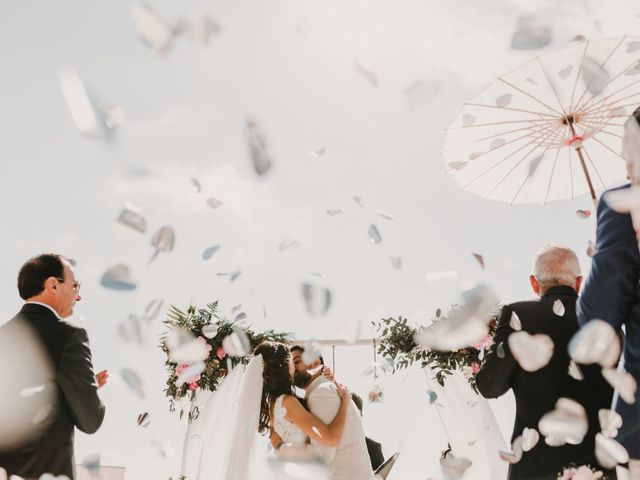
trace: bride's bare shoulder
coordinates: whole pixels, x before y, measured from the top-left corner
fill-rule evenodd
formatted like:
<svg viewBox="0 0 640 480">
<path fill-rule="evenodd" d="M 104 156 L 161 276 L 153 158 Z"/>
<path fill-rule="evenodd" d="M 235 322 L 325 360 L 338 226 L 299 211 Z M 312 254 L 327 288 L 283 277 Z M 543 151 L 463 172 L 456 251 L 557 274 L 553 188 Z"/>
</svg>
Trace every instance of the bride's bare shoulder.
<svg viewBox="0 0 640 480">
<path fill-rule="evenodd" d="M 299 400 L 293 395 L 288 394 L 284 394 L 283 396 L 282 403 L 285 408 L 288 407 L 296 405 L 294 404 L 299 404 Z"/>
</svg>

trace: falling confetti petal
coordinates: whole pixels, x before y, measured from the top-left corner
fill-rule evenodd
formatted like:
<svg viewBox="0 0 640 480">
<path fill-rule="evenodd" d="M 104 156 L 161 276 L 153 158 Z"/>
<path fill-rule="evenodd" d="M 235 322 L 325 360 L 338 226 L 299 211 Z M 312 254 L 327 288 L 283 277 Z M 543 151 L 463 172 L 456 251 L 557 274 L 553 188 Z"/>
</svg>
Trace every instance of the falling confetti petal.
<svg viewBox="0 0 640 480">
<path fill-rule="evenodd" d="M 150 417 L 149 413 L 145 412 L 138 415 L 137 422 L 138 426 L 145 428 L 149 426 L 150 422 Z"/>
<path fill-rule="evenodd" d="M 498 301 L 496 295 L 490 287 L 481 284 L 472 287 L 462 292 L 462 301 L 459 307 L 453 310 L 447 319 L 427 328 L 423 328 L 415 333 L 415 342 L 424 347 L 441 351 L 454 351 L 474 344 L 487 334 L 489 321 Z"/>
<path fill-rule="evenodd" d="M 183 34 L 192 41 L 204 45 L 208 44 L 211 37 L 221 32 L 221 28 L 217 22 L 211 18 L 201 13 L 192 13 L 187 16 L 180 19 L 174 31 Z"/>
<path fill-rule="evenodd" d="M 369 228 L 368 231 L 369 238 L 372 244 L 379 244 L 382 242 L 382 238 L 377 228 L 373 223 Z"/>
<path fill-rule="evenodd" d="M 522 443 L 522 451 L 527 452 L 531 450 L 536 446 L 539 441 L 540 436 L 538 432 L 535 428 L 524 428 L 522 435 L 523 442 Z"/>
<path fill-rule="evenodd" d="M 190 332 L 179 327 L 173 327 L 167 334 L 166 344 L 169 351 L 169 356 L 170 360 L 176 363 L 184 363 L 188 364 L 208 359 L 211 348 L 202 338 L 197 338 Z"/>
<path fill-rule="evenodd" d="M 358 197 L 357 195 L 352 197 L 355 203 L 362 208 L 364 208 L 364 205 L 363 200 L 359 195 Z"/>
<path fill-rule="evenodd" d="M 204 362 L 197 362 L 188 366 L 178 377 L 175 382 L 176 387 L 180 388 L 184 383 L 191 383 L 197 381 L 199 375 L 205 370 L 206 366 Z"/>
<path fill-rule="evenodd" d="M 447 279 L 454 278 L 458 276 L 458 272 L 454 270 L 445 270 L 447 271 L 435 272 L 430 272 L 425 275 L 425 281 L 432 282 Z"/>
<path fill-rule="evenodd" d="M 332 298 L 332 294 L 330 290 L 319 286 L 307 283 L 302 283 L 302 292 L 307 310 L 312 316 L 320 316 L 325 314 L 328 310 L 331 304 Z"/>
<path fill-rule="evenodd" d="M 288 237 L 280 243 L 279 247 L 279 251 L 286 251 L 295 249 L 301 246 L 301 244 L 299 241 L 292 237 Z"/>
<path fill-rule="evenodd" d="M 619 443 L 613 439 L 607 437 L 601 433 L 597 433 L 595 440 L 595 454 L 598 461 L 604 468 L 611 469 L 615 468 L 619 464 L 626 464 L 629 460 L 629 455 L 625 448 Z"/>
<path fill-rule="evenodd" d="M 586 253 L 588 257 L 592 257 L 594 256 L 596 252 L 596 248 L 594 242 L 590 241 L 588 243 L 588 247 L 586 251 Z"/>
<path fill-rule="evenodd" d="M 210 339 L 215 337 L 217 335 L 218 331 L 219 328 L 217 324 L 210 324 L 212 325 L 207 325 L 203 327 L 202 332 L 205 337 Z"/>
<path fill-rule="evenodd" d="M 98 473 L 100 466 L 101 456 L 98 452 L 87 456 L 82 460 L 81 465 L 90 472 L 91 479 L 92 478 L 100 477 Z M 58 479 L 58 477 L 55 478 Z"/>
<path fill-rule="evenodd" d="M 602 375 L 613 388 L 617 390 L 620 396 L 626 403 L 631 405 L 635 403 L 635 395 L 637 388 L 637 384 L 634 378 L 630 373 L 617 370 L 614 368 L 602 368 Z"/>
<path fill-rule="evenodd" d="M 601 320 L 592 320 L 582 327 L 573 337 L 569 343 L 568 350 L 572 359 L 581 364 L 590 364 L 597 363 L 604 367 L 611 367 L 617 363 L 620 355 L 620 341 L 616 332 L 609 324 Z"/>
<path fill-rule="evenodd" d="M 232 283 L 241 275 L 242 271 L 240 270 L 235 270 L 229 274 L 230 282 Z"/>
<path fill-rule="evenodd" d="M 381 211 L 377 211 L 376 213 L 383 218 L 387 219 L 388 220 L 393 220 L 394 218 L 393 216 L 387 213 Z"/>
<path fill-rule="evenodd" d="M 310 155 L 315 157 L 318 158 L 324 156 L 325 152 L 326 154 L 326 150 L 325 148 L 321 148 L 317 150 L 313 150 L 309 152 Z"/>
<path fill-rule="evenodd" d="M 142 380 L 140 376 L 135 372 L 131 369 L 125 368 L 120 371 L 121 376 L 124 381 L 129 388 L 131 390 L 141 398 L 144 398 L 144 393 Z"/>
<path fill-rule="evenodd" d="M 362 63 L 358 58 L 354 62 L 354 66 L 357 72 L 361 75 L 374 87 L 378 87 L 378 78 L 376 74 L 367 66 Z"/>
<path fill-rule="evenodd" d="M 565 312 L 565 308 L 563 303 L 560 299 L 556 299 L 553 304 L 552 308 L 554 313 L 558 316 L 564 316 Z"/>
<path fill-rule="evenodd" d="M 618 434 L 618 429 L 622 426 L 623 422 L 622 417 L 616 412 L 612 410 L 606 409 L 600 409 L 598 413 L 599 421 L 602 434 L 610 438 L 615 438 Z"/>
<path fill-rule="evenodd" d="M 161 310 L 164 303 L 162 299 L 154 299 L 146 306 L 144 314 L 144 318 L 148 321 L 152 321 L 156 319 L 159 315 Z"/>
<path fill-rule="evenodd" d="M 529 372 L 533 372 L 538 370 L 548 364 L 553 354 L 554 346 L 552 339 L 548 336 L 544 334 L 539 334 L 531 335 L 524 331 L 519 331 L 512 334 L 508 337 L 508 343 L 510 350 L 515 358 L 523 369 Z"/>
<path fill-rule="evenodd" d="M 194 178 L 191 178 L 191 182 L 194 186 L 196 189 L 196 193 L 201 193 L 202 189 L 201 183 L 200 183 L 198 179 Z"/>
<path fill-rule="evenodd" d="M 31 397 L 39 393 L 41 393 L 45 391 L 45 385 L 38 385 L 36 386 L 30 387 L 22 389 L 19 393 L 20 397 L 25 398 Z"/>
<path fill-rule="evenodd" d="M 206 202 L 206 205 L 213 209 L 216 209 L 220 207 L 224 204 L 224 202 L 218 199 L 212 197 L 207 199 L 206 198 L 205 204 Z"/>
<path fill-rule="evenodd" d="M 441 463 L 441 469 L 444 475 L 447 480 L 459 480 L 463 478 L 466 472 L 472 465 L 471 461 L 462 457 L 456 457 L 450 452 Z"/>
<path fill-rule="evenodd" d="M 257 123 L 252 120 L 247 120 L 246 125 L 246 136 L 250 151 L 250 154 L 253 164 L 255 170 L 258 175 L 264 175 L 272 168 L 272 161 L 267 150 L 267 143 L 265 137 Z"/>
<path fill-rule="evenodd" d="M 515 311 L 513 311 L 510 320 L 509 324 L 512 329 L 518 331 L 522 330 L 522 326 L 521 321 Z"/>
<path fill-rule="evenodd" d="M 233 314 L 237 312 L 242 308 L 242 304 L 238 304 L 231 309 L 231 313 Z"/>
<path fill-rule="evenodd" d="M 477 253 L 472 253 L 473 256 L 482 268 L 483 269 L 485 269 L 485 264 L 484 259 L 482 255 Z"/>
<path fill-rule="evenodd" d="M 327 209 L 326 213 L 328 214 L 326 215 L 333 216 L 338 215 L 344 213 L 344 210 L 342 209 Z"/>
<path fill-rule="evenodd" d="M 101 285 L 107 288 L 120 291 L 134 290 L 137 286 L 131 277 L 129 267 L 123 264 L 118 264 L 108 269 L 103 275 L 101 279 Z"/>
<path fill-rule="evenodd" d="M 582 62 L 581 68 L 582 78 L 587 89 L 592 95 L 596 96 L 601 93 L 609 82 L 610 76 L 608 72 L 602 67 L 600 63 L 589 57 L 585 57 Z"/>
<path fill-rule="evenodd" d="M 247 319 L 247 316 L 245 312 L 241 312 L 234 318 L 234 322 L 239 323 L 237 322 L 241 322 L 246 319 Z"/>
<path fill-rule="evenodd" d="M 584 379 L 584 375 L 583 375 L 581 370 L 577 363 L 573 360 L 571 360 L 569 365 L 568 372 L 569 375 L 576 380 L 581 381 Z"/>
<path fill-rule="evenodd" d="M 322 345 L 316 341 L 312 340 L 304 343 L 304 350 L 302 353 L 302 359 L 305 364 L 310 365 L 317 359 L 322 356 Z"/>
<path fill-rule="evenodd" d="M 405 97 L 411 109 L 415 109 L 426 105 L 435 98 L 442 88 L 439 82 L 435 80 L 417 80 L 404 90 Z"/>
<path fill-rule="evenodd" d="M 242 357 L 249 353 L 251 346 L 248 336 L 242 328 L 234 328 L 232 333 L 223 339 L 223 348 L 228 355 L 235 357 Z"/>
<path fill-rule="evenodd" d="M 577 210 L 576 213 L 577 217 L 581 219 L 586 219 L 590 217 L 591 215 L 591 211 L 589 210 Z"/>
<path fill-rule="evenodd" d="M 202 255 L 203 260 L 207 260 L 211 258 L 218 250 L 220 247 L 220 245 L 214 245 L 205 249 Z"/>
<path fill-rule="evenodd" d="M 513 442 L 511 447 L 511 451 L 507 452 L 503 451 L 499 451 L 500 458 L 510 464 L 514 464 L 519 462 L 522 458 L 523 454 L 523 436 L 518 436 Z"/>
<path fill-rule="evenodd" d="M 142 214 L 142 210 L 134 205 L 129 203 L 127 203 L 124 208 L 121 212 L 117 221 L 139 232 L 144 233 L 146 232 L 146 228 L 147 226 L 145 217 Z"/>
<path fill-rule="evenodd" d="M 552 33 L 550 28 L 541 24 L 534 16 L 524 16 L 518 19 L 518 27 L 511 40 L 511 48 L 518 50 L 526 50 L 539 49 L 548 45 L 552 39 Z"/>
<path fill-rule="evenodd" d="M 499 359 L 500 357 L 501 359 L 505 357 L 504 344 L 505 343 L 501 342 L 497 345 L 496 349 L 496 353 Z"/>
<path fill-rule="evenodd" d="M 153 256 L 150 261 L 156 258 L 157 255 L 161 252 L 167 253 L 172 251 L 174 247 L 175 243 L 175 237 L 174 230 L 169 226 L 163 226 L 154 234 L 151 241 L 151 245 L 155 248 L 155 252 Z"/>
<path fill-rule="evenodd" d="M 309 269 L 309 273 L 314 276 L 319 278 L 322 277 L 322 273 L 317 270 L 313 269 Z"/>
<path fill-rule="evenodd" d="M 133 6 L 132 10 L 132 14 L 138 34 L 142 41 L 159 54 L 163 54 L 168 51 L 172 43 L 174 36 L 173 30 L 167 22 L 155 12 L 152 7 L 144 3 L 140 3 Z"/>
<path fill-rule="evenodd" d="M 94 105 L 82 79 L 75 70 L 68 68 L 63 68 L 58 71 L 58 78 L 64 98 L 77 130 L 82 134 L 93 137 L 100 137 L 105 131 L 102 123 L 100 114 Z"/>
<path fill-rule="evenodd" d="M 395 257 L 391 256 L 393 257 L 389 257 L 389 259 L 393 268 L 397 270 L 401 270 L 403 266 L 403 261 L 401 257 Z"/>
<path fill-rule="evenodd" d="M 428 390 L 427 393 L 429 399 L 429 403 L 432 404 L 434 404 L 437 400 L 437 395 L 434 391 L 430 390 Z"/>
<path fill-rule="evenodd" d="M 541 419 L 538 426 L 539 432 L 547 437 L 551 436 L 554 442 L 561 444 L 568 443 L 573 445 L 577 445 L 581 443 L 588 430 L 588 422 L 585 409 L 578 403 L 573 400 L 566 398 L 560 398 L 556 403 L 555 409 L 545 414 Z"/>
</svg>

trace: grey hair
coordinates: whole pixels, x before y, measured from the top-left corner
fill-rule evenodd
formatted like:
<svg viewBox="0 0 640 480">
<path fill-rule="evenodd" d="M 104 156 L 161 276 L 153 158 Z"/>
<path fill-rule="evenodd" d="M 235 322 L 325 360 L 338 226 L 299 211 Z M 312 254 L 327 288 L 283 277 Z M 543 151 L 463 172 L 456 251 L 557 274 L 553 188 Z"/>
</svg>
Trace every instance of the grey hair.
<svg viewBox="0 0 640 480">
<path fill-rule="evenodd" d="M 581 276 L 580 265 L 577 256 L 573 250 L 565 246 L 553 244 L 549 244 L 541 248 L 536 256 L 533 273 L 542 289 L 547 289 L 556 286 L 566 286 L 575 287 L 577 278 Z"/>
</svg>

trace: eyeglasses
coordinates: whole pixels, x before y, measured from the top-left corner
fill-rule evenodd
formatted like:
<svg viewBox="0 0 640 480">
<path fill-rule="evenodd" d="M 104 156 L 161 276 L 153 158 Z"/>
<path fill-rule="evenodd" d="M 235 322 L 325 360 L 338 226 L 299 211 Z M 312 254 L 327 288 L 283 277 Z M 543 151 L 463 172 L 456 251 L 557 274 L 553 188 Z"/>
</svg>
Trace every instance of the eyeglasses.
<svg viewBox="0 0 640 480">
<path fill-rule="evenodd" d="M 81 283 L 76 281 L 72 288 L 77 293 L 79 292 L 81 287 Z M 61 278 L 57 277 L 55 278 L 61 283 L 65 283 L 65 280 Z"/>
</svg>

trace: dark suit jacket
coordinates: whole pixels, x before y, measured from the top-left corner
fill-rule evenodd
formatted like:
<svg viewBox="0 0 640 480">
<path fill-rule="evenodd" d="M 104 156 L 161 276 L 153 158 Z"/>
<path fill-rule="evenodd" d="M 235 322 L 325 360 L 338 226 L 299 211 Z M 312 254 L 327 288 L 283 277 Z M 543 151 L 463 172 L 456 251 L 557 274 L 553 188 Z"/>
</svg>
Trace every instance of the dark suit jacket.
<svg viewBox="0 0 640 480">
<path fill-rule="evenodd" d="M 525 452 L 521 461 L 510 466 L 509 479 L 546 479 L 555 480 L 558 473 L 571 464 L 581 465 L 586 464 L 597 465 L 594 453 L 595 434 L 599 431 L 598 410 L 610 406 L 614 391 L 603 378 L 597 366 L 580 366 L 585 379 L 579 382 L 568 375 L 570 359 L 567 350 L 568 342 L 578 329 L 575 308 L 577 294 L 571 287 L 552 287 L 540 300 L 514 303 L 503 308 L 498 321 L 494 347 L 487 355 L 476 378 L 479 391 L 487 398 L 495 398 L 512 389 L 516 399 L 516 415 L 512 440 L 521 434 L 525 427 L 538 429 L 538 423 L 542 416 L 555 408 L 556 401 L 561 397 L 573 398 L 587 410 L 589 424 L 589 430 L 582 444 L 553 447 L 546 445 L 543 436 L 532 450 Z M 517 313 L 524 331 L 530 334 L 545 333 L 555 342 L 553 356 L 548 364 L 535 372 L 527 372 L 520 367 L 508 347 L 508 336 L 515 331 L 509 325 L 513 310 Z M 559 298 L 565 306 L 565 314 L 561 317 L 552 312 L 553 302 Z M 501 342 L 504 346 L 504 358 L 500 358 L 495 351 Z"/>
<path fill-rule="evenodd" d="M 624 350 L 625 369 L 640 383 L 640 256 L 636 236 L 630 215 L 616 212 L 607 205 L 605 193 L 598 206 L 596 248 L 589 277 L 587 279 L 579 301 L 579 321 L 581 325 L 593 319 L 601 319 L 611 324 L 616 329 L 620 329 L 624 324 L 626 336 Z M 640 402 L 636 401 L 635 405 L 629 405 L 619 398 L 615 408 L 623 417 L 623 426 L 617 438 L 629 452 L 631 458 L 640 459 Z M 615 190 L 628 188 L 628 185 Z"/>
<path fill-rule="evenodd" d="M 367 437 L 365 437 L 366 444 L 372 467 L 373 471 L 377 470 L 384 462 L 384 458 L 382 450 L 380 443 Z"/>
<path fill-rule="evenodd" d="M 18 328 L 24 328 L 32 332 L 41 344 L 51 367 L 52 376 L 51 381 L 54 392 L 54 399 L 48 422 L 43 430 L 39 432 L 25 444 L 13 446 L 0 452 L 0 466 L 4 467 L 10 475 L 15 474 L 27 479 L 36 478 L 47 472 L 56 475 L 66 475 L 73 479 L 75 475 L 73 447 L 74 427 L 86 433 L 95 433 L 104 419 L 105 408 L 98 396 L 86 331 L 60 320 L 46 307 L 34 304 L 25 304 L 19 313 L 11 320 L 0 328 L 0 335 L 10 335 Z"/>
</svg>

